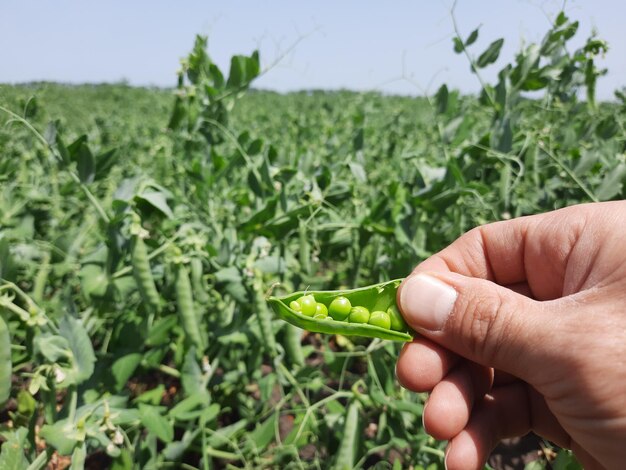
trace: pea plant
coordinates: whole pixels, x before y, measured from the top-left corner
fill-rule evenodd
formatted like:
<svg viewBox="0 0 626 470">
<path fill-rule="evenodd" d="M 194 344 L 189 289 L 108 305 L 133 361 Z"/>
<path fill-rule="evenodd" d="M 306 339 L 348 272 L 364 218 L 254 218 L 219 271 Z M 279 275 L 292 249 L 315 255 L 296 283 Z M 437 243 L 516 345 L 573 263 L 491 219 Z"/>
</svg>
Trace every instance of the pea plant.
<svg viewBox="0 0 626 470">
<path fill-rule="evenodd" d="M 73 87 L 44 83 L 0 88 L 0 285 L 0 468 L 200 468 L 408 468 L 432 470 L 443 467 L 445 445 L 424 433 L 421 417 L 426 396 L 402 390 L 395 377 L 395 363 L 402 344 L 414 335 L 399 315 L 394 300 L 399 281 L 419 262 L 477 224 L 545 211 L 574 203 L 626 198 L 626 113 L 623 90 L 616 92 L 617 102 L 596 102 L 594 89 L 604 72 L 597 63 L 609 46 L 593 35 L 578 50 L 568 46 L 579 25 L 560 13 L 540 44 L 529 44 L 500 69 L 496 83 L 488 84 L 480 72 L 501 62 L 501 38 L 477 54 L 478 28 L 465 37 L 454 20 L 453 51 L 464 55 L 483 90 L 478 96 L 465 96 L 445 86 L 417 98 L 364 93 L 317 91 L 283 94 L 249 88 L 263 70 L 258 52 L 232 57 L 228 73 L 212 62 L 205 37 L 198 37 L 190 54 L 181 61 L 176 90 L 137 89 L 123 84 Z M 573 456 L 539 440 L 533 468 L 577 468 Z"/>
</svg>

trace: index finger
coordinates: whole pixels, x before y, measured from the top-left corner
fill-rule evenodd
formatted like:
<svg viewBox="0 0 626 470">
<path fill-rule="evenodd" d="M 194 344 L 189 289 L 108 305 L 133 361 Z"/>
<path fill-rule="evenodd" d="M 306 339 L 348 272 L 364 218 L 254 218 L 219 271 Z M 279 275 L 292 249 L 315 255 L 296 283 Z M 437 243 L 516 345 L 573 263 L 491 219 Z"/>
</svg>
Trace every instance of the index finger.
<svg viewBox="0 0 626 470">
<path fill-rule="evenodd" d="M 548 213 L 492 223 L 475 228 L 463 235 L 450 245 L 418 265 L 411 275 L 426 271 L 445 272 L 452 272 L 467 276 L 486 279 L 504 286 L 528 286 L 528 290 L 536 300 L 551 300 L 562 296 L 569 256 L 585 226 L 589 215 L 595 203 L 571 207 Z"/>
<path fill-rule="evenodd" d="M 508 221 L 498 222 L 474 228 L 463 235 L 446 248 L 430 257 L 415 268 L 411 275 L 426 271 L 445 272 L 453 272 L 467 276 L 485 279 L 504 285 L 521 283 L 527 281 L 524 259 L 524 249 L 526 242 L 526 236 L 531 217 L 527 217 Z"/>
</svg>

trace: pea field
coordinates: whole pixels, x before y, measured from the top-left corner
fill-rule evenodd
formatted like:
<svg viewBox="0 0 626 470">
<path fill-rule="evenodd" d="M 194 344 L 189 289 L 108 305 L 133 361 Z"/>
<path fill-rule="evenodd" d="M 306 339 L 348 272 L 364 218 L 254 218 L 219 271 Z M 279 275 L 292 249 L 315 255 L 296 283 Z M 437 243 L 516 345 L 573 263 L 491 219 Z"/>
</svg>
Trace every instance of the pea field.
<svg viewBox="0 0 626 470">
<path fill-rule="evenodd" d="M 311 91 L 283 94 L 254 89 L 254 79 L 264 73 L 258 52 L 244 50 L 223 71 L 212 61 L 206 38 L 199 36 L 182 63 L 174 89 L 140 88 L 123 84 L 69 85 L 46 83 L 0 86 L 0 469 L 168 469 L 353 469 L 443 469 L 445 445 L 424 433 L 421 416 L 426 395 L 403 390 L 394 374 L 401 341 L 304 331 L 280 319 L 265 299 L 308 290 L 352 289 L 405 277 L 415 265 L 476 225 L 551 210 L 576 203 L 626 198 L 626 89 L 617 90 L 612 102 L 597 102 L 594 89 L 604 73 L 599 63 L 609 46 L 596 35 L 570 46 L 579 24 L 561 13 L 540 43 L 526 45 L 513 57 L 499 57 L 503 42 L 495 36 L 486 51 L 475 49 L 479 30 L 450 42 L 456 60 L 467 62 L 467 78 L 483 85 L 479 95 L 464 95 L 443 85 L 419 97 L 389 96 L 374 92 Z M 571 455 L 541 440 L 528 469 L 579 469 Z M 497 67 L 499 72 L 493 84 L 483 78 L 484 69 Z"/>
</svg>

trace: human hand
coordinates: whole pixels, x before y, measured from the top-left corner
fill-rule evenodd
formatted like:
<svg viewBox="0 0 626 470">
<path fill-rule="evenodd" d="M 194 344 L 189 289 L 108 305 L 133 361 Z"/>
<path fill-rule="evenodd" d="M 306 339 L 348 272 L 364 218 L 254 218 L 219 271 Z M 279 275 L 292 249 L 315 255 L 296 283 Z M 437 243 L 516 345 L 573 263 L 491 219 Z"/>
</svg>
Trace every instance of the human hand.
<svg viewBox="0 0 626 470">
<path fill-rule="evenodd" d="M 412 391 L 431 391 L 423 416 L 426 431 L 438 439 L 450 440 L 445 458 L 448 470 L 482 468 L 492 449 L 503 438 L 524 435 L 531 430 L 560 446 L 572 449 L 585 468 L 623 468 L 626 457 L 626 201 L 574 206 L 549 213 L 490 224 L 471 230 L 445 249 L 421 263 L 399 288 L 398 304 L 407 322 L 422 335 L 404 347 L 397 362 L 397 374 L 401 384 Z"/>
</svg>

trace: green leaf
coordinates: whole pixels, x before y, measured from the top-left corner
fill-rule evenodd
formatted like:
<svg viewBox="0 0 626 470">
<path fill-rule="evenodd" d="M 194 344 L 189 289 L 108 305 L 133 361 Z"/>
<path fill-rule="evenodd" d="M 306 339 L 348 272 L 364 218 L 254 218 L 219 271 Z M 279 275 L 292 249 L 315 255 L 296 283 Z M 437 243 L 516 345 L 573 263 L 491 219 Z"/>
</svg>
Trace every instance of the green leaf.
<svg viewBox="0 0 626 470">
<path fill-rule="evenodd" d="M 175 315 L 169 315 L 155 321 L 148 333 L 145 344 L 149 346 L 156 346 L 165 344 L 169 342 L 171 338 L 170 332 L 178 323 L 178 317 Z"/>
<path fill-rule="evenodd" d="M 227 88 L 233 88 L 235 89 L 247 87 L 252 80 L 257 77 L 260 72 L 260 64 L 258 51 L 256 51 L 249 57 L 238 55 L 232 57 L 231 62 L 229 76 L 226 85 Z"/>
<path fill-rule="evenodd" d="M 552 463 L 552 469 L 557 470 L 582 470 L 583 468 L 571 451 L 561 449 L 558 454 L 556 458 Z"/>
<path fill-rule="evenodd" d="M 116 147 L 98 155 L 95 160 L 96 160 L 95 179 L 98 180 L 108 176 L 109 171 L 118 160 L 118 153 Z"/>
<path fill-rule="evenodd" d="M 26 439 L 28 432 L 27 428 L 21 427 L 16 430 L 9 433 L 3 433 L 6 440 L 2 445 L 0 449 L 0 468 L 4 470 L 22 470 L 28 467 L 28 461 L 24 454 L 24 448 L 26 444 Z"/>
<path fill-rule="evenodd" d="M 161 212 L 169 218 L 173 218 L 173 213 L 167 202 L 167 197 L 163 192 L 159 191 L 147 190 L 134 197 L 136 199 L 141 200 L 149 204 Z"/>
<path fill-rule="evenodd" d="M 139 403 L 139 409 L 140 417 L 143 424 L 147 429 L 163 442 L 168 443 L 172 441 L 174 436 L 174 430 L 172 424 L 164 417 L 161 414 L 158 407 L 156 407 Z"/>
<path fill-rule="evenodd" d="M 120 392 L 124 387 L 129 379 L 135 371 L 141 361 L 142 357 L 142 353 L 130 353 L 117 358 L 112 365 L 111 371 L 115 380 L 115 391 Z"/>
<path fill-rule="evenodd" d="M 94 181 L 96 170 L 96 164 L 95 159 L 85 141 L 79 147 L 76 156 L 78 174 L 81 182 L 87 184 Z"/>
<path fill-rule="evenodd" d="M 357 182 L 362 183 L 367 183 L 367 176 L 364 167 L 359 163 L 353 162 L 349 162 L 348 165 L 352 174 Z"/>
<path fill-rule="evenodd" d="M 270 417 L 260 424 L 249 434 L 249 437 L 255 444 L 257 452 L 261 452 L 274 440 L 278 413 L 273 413 Z"/>
<path fill-rule="evenodd" d="M 66 338 L 72 353 L 72 362 L 76 383 L 80 384 L 90 378 L 93 373 L 96 359 L 92 345 L 88 335 L 81 322 L 70 315 L 66 314 L 61 320 L 59 324 L 59 333 Z"/>
<path fill-rule="evenodd" d="M 242 279 L 240 271 L 237 267 L 233 266 L 229 266 L 219 270 L 214 273 L 215 278 L 217 283 L 241 283 Z"/>
<path fill-rule="evenodd" d="M 17 409 L 18 413 L 22 415 L 27 417 L 31 417 L 35 412 L 37 408 L 37 402 L 30 393 L 26 390 L 19 390 L 17 397 Z"/>
<path fill-rule="evenodd" d="M 80 268 L 79 274 L 82 289 L 87 297 L 102 298 L 106 295 L 108 288 L 108 276 L 102 267 L 97 264 L 86 264 Z"/>
<path fill-rule="evenodd" d="M 152 389 L 148 390 L 135 398 L 133 401 L 137 403 L 141 403 L 150 404 L 157 406 L 161 401 L 163 397 L 163 393 L 165 392 L 165 387 L 162 383 Z"/>
<path fill-rule="evenodd" d="M 70 455 L 79 442 L 83 442 L 85 438 L 85 434 L 84 430 L 78 430 L 74 424 L 65 419 L 56 422 L 52 425 L 47 424 L 42 427 L 40 432 L 40 436 L 45 439 L 48 444 L 52 446 L 62 455 Z"/>
<path fill-rule="evenodd" d="M 185 101 L 178 95 L 175 100 L 173 109 L 168 123 L 167 128 L 171 130 L 178 130 L 182 123 L 187 113 L 187 109 Z"/>
<path fill-rule="evenodd" d="M 601 120 L 597 125 L 595 129 L 596 135 L 604 140 L 608 140 L 614 137 L 620 130 L 619 126 L 619 122 L 615 116 L 611 115 Z"/>
<path fill-rule="evenodd" d="M 214 448 L 219 448 L 224 446 L 228 444 L 230 439 L 237 433 L 242 430 L 245 429 L 249 422 L 245 419 L 242 419 L 234 423 L 226 426 L 223 426 L 217 429 L 208 437 L 207 441 L 207 445 Z"/>
<path fill-rule="evenodd" d="M 449 94 L 447 86 L 444 83 L 438 90 L 436 94 L 435 93 L 435 98 L 437 106 L 437 111 L 439 114 L 443 114 L 447 111 L 448 107 L 448 100 Z"/>
<path fill-rule="evenodd" d="M 453 40 L 454 47 L 453 49 L 456 54 L 463 52 L 464 46 L 462 40 L 458 37 L 453 37 Z"/>
<path fill-rule="evenodd" d="M 49 121 L 43 134 L 44 138 L 49 146 L 54 146 L 56 142 L 56 139 L 58 131 L 57 129 L 58 123 L 57 121 Z"/>
<path fill-rule="evenodd" d="M 169 443 L 165 447 L 162 452 L 162 456 L 167 460 L 172 461 L 179 461 L 183 456 L 185 452 L 197 437 L 201 430 L 202 429 L 197 428 L 195 429 L 186 431 L 183 435 L 181 440 Z"/>
<path fill-rule="evenodd" d="M 466 47 L 470 46 L 477 40 L 479 33 L 479 27 L 478 27 L 470 33 L 470 34 L 466 40 L 465 45 Z"/>
<path fill-rule="evenodd" d="M 216 417 L 220 410 L 220 406 L 216 403 L 209 405 L 210 399 L 208 393 L 204 392 L 199 392 L 191 395 L 180 402 L 169 411 L 168 415 L 173 419 L 183 421 L 188 421 L 196 419 L 207 410 L 210 410 Z"/>
<path fill-rule="evenodd" d="M 504 43 L 504 39 L 501 38 L 491 43 L 485 51 L 481 54 L 476 62 L 476 67 L 483 68 L 495 62 L 498 58 L 502 47 Z"/>
<path fill-rule="evenodd" d="M 126 449 L 121 449 L 121 453 L 117 458 L 113 459 L 111 463 L 110 470 L 132 470 L 134 467 L 133 457 L 131 453 Z"/>
<path fill-rule="evenodd" d="M 565 24 L 568 20 L 568 18 L 564 12 L 565 11 L 560 11 L 555 21 L 555 26 L 561 26 Z"/>
<path fill-rule="evenodd" d="M 70 164 L 71 160 L 70 154 L 67 148 L 64 144 L 60 135 L 57 131 L 55 134 L 55 146 L 58 154 L 61 159 L 62 165 L 66 166 Z"/>
<path fill-rule="evenodd" d="M 196 352 L 194 347 L 190 347 L 185 357 L 181 374 L 181 383 L 187 395 L 198 394 L 205 392 L 203 375 L 196 359 Z"/>
<path fill-rule="evenodd" d="M 585 65 L 585 84 L 587 88 L 586 93 L 587 102 L 591 109 L 595 109 L 595 94 L 597 78 L 599 73 L 597 71 L 594 65 L 594 59 L 588 59 Z"/>
<path fill-rule="evenodd" d="M 248 174 L 248 179 L 247 177 L 248 184 L 251 189 L 254 193 L 254 194 L 260 198 L 262 198 L 264 194 L 263 191 L 263 187 L 261 181 L 257 178 L 256 173 L 252 167 Z"/>
<path fill-rule="evenodd" d="M 70 348 L 67 339 L 61 336 L 48 333 L 44 333 L 35 337 L 34 341 L 35 345 L 35 349 L 39 351 L 48 362 L 55 363 L 62 359 L 67 359 L 71 354 Z"/>
<path fill-rule="evenodd" d="M 606 175 L 595 192 L 599 201 L 606 201 L 612 199 L 622 192 L 623 180 L 626 176 L 626 163 L 620 163 L 619 165 Z"/>
<path fill-rule="evenodd" d="M 583 176 L 589 173 L 595 166 L 599 164 L 600 160 L 600 154 L 595 151 L 590 151 L 583 148 L 580 152 L 580 158 L 575 166 L 573 171 L 576 176 Z"/>
</svg>

